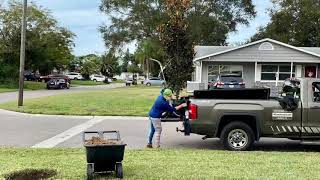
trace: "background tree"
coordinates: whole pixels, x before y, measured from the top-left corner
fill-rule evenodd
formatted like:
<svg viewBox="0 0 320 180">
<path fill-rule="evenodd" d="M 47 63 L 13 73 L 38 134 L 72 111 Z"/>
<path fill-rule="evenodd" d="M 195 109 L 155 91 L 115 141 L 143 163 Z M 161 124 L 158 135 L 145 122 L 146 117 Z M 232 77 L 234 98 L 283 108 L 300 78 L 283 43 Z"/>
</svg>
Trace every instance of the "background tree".
<svg viewBox="0 0 320 180">
<path fill-rule="evenodd" d="M 167 84 L 174 92 L 177 98 L 178 98 L 181 90 L 186 86 L 186 82 L 191 79 L 191 75 L 194 70 L 193 67 L 193 61 L 194 51 L 193 42 L 188 37 L 188 31 L 189 25 L 187 20 L 187 16 L 190 8 L 190 0 L 166 0 L 166 14 L 169 18 L 168 19 L 170 20 L 159 27 L 160 35 L 160 39 L 162 43 L 166 53 L 166 55 L 170 62 L 170 65 L 166 69 L 166 74 L 168 75 Z"/>
<path fill-rule="evenodd" d="M 278 0 L 274 1 L 275 7 L 270 10 L 271 22 L 266 26 L 260 28 L 259 32 L 252 37 L 250 41 L 254 41 L 265 38 L 271 38 L 283 42 L 296 46 L 301 46 L 320 47 L 320 1 L 318 0 Z"/>
<path fill-rule="evenodd" d="M 151 73 L 151 76 L 158 76 L 160 71 L 160 69 L 159 64 L 149 60 L 151 58 L 159 60 L 162 64 L 164 66 L 165 66 L 167 62 L 166 63 L 165 53 L 161 43 L 158 39 L 147 39 L 139 43 L 137 50 L 135 52 L 134 56 L 137 62 L 138 61 L 142 66 L 142 70 L 146 72 L 147 73 Z"/>
<path fill-rule="evenodd" d="M 120 69 L 118 57 L 115 56 L 113 52 L 108 52 L 107 54 L 102 56 L 101 61 L 102 59 L 101 72 L 101 73 L 107 77 L 111 77 L 111 78 L 115 75 L 119 75 L 121 73 L 121 69 Z"/>
<path fill-rule="evenodd" d="M 69 61 L 73 59 L 72 51 L 74 34 L 62 27 L 59 27 L 57 22 L 51 15 L 48 10 L 40 8 L 34 4 L 28 6 L 27 29 L 26 56 L 26 69 L 34 70 L 40 70 L 41 73 L 46 74 L 55 68 L 59 69 L 62 68 L 66 68 L 69 63 Z M 0 69 L 9 66 L 14 68 L 6 68 L 5 72 L 12 69 L 11 73 L 4 76 L 18 76 L 19 64 L 20 42 L 22 7 L 21 1 L 14 0 L 10 0 L 7 6 L 0 6 Z"/>
<path fill-rule="evenodd" d="M 138 1 L 134 0 L 102 0 L 100 8 L 102 12 L 111 18 L 111 24 L 103 26 L 100 29 L 103 35 L 107 49 L 117 49 L 123 45 L 132 42 L 137 41 L 138 44 L 147 39 L 155 39 L 159 40 L 159 34 L 157 30 L 158 26 L 168 21 L 168 16 L 166 16 L 166 7 L 165 0 L 142 0 Z M 251 0 L 193 0 L 191 3 L 185 20 L 188 22 L 189 26 L 187 33 L 189 37 L 194 42 L 199 45 L 222 45 L 226 44 L 227 34 L 236 30 L 237 24 L 248 24 L 248 20 L 255 16 L 254 6 Z"/>
<path fill-rule="evenodd" d="M 121 59 L 122 63 L 120 67 L 122 73 L 123 72 L 128 72 L 128 70 L 129 62 L 133 61 L 134 57 L 133 56 L 129 51 L 129 50 L 128 48 L 124 55 Z"/>
<path fill-rule="evenodd" d="M 81 69 L 80 71 L 83 76 L 85 79 L 89 79 L 90 75 L 95 74 L 100 74 L 101 66 L 102 64 L 101 57 L 98 56 L 94 54 L 90 54 L 88 55 L 79 57 L 79 62 Z"/>
</svg>

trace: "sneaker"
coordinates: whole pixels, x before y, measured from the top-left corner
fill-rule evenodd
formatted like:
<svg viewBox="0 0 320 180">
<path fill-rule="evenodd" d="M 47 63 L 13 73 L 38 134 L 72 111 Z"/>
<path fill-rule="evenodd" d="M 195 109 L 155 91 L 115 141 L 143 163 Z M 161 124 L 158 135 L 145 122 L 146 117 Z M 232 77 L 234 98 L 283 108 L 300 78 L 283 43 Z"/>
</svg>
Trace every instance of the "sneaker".
<svg viewBox="0 0 320 180">
<path fill-rule="evenodd" d="M 146 148 L 153 148 L 152 145 L 153 144 L 147 144 Z"/>
</svg>

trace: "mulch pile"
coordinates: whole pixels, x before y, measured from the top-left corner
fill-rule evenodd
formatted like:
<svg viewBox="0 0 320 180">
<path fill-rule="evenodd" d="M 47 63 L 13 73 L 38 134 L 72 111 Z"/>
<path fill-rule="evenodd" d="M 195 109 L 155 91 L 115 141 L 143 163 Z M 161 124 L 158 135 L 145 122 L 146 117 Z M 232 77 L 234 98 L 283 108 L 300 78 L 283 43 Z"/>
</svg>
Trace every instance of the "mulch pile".
<svg viewBox="0 0 320 180">
<path fill-rule="evenodd" d="M 97 137 L 93 137 L 89 140 L 86 140 L 85 143 L 85 145 L 117 145 L 121 144 L 121 142 L 116 140 L 107 140 Z"/>
</svg>

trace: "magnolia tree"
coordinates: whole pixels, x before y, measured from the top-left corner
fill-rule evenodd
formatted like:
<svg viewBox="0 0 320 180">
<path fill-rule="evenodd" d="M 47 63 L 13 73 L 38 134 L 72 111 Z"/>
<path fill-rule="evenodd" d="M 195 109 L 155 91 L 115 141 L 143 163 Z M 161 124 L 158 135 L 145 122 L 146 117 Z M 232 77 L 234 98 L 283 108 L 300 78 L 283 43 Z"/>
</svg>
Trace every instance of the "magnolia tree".
<svg viewBox="0 0 320 180">
<path fill-rule="evenodd" d="M 160 33 L 160 40 L 164 48 L 166 54 L 166 58 L 169 60 L 169 64 L 166 68 L 167 82 L 167 86 L 174 91 L 177 99 L 182 89 L 186 87 L 186 82 L 191 79 L 192 72 L 194 71 L 193 65 L 194 49 L 194 44 L 191 39 L 188 35 L 188 30 L 189 26 L 186 19 L 190 6 L 190 0 L 166 0 L 165 3 L 166 9 L 166 13 L 168 21 L 159 27 L 158 29 Z"/>
</svg>

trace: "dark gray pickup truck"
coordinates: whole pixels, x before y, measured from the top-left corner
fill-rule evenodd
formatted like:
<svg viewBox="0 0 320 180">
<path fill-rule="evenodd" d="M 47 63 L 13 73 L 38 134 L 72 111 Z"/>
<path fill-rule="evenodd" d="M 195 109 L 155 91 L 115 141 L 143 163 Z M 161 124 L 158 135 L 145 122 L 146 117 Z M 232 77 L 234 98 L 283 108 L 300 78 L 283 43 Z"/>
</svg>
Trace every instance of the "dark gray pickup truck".
<svg viewBox="0 0 320 180">
<path fill-rule="evenodd" d="M 247 150 L 252 147 L 253 143 L 263 137 L 286 138 L 298 140 L 320 140 L 320 100 L 319 96 L 320 86 L 320 79 L 296 79 L 294 92 L 289 89 L 283 89 L 282 97 L 277 98 L 263 97 L 260 94 L 259 97 L 246 98 L 250 96 L 250 91 L 242 90 L 234 90 L 233 94 L 237 98 L 228 98 L 210 97 L 206 98 L 206 94 L 210 93 L 214 94 L 216 91 L 194 92 L 203 96 L 195 96 L 190 98 L 190 103 L 188 112 L 186 115 L 185 131 L 205 136 L 203 138 L 220 138 L 226 149 L 239 151 L 243 150 Z M 220 93 L 226 95 L 225 93 Z"/>
</svg>

